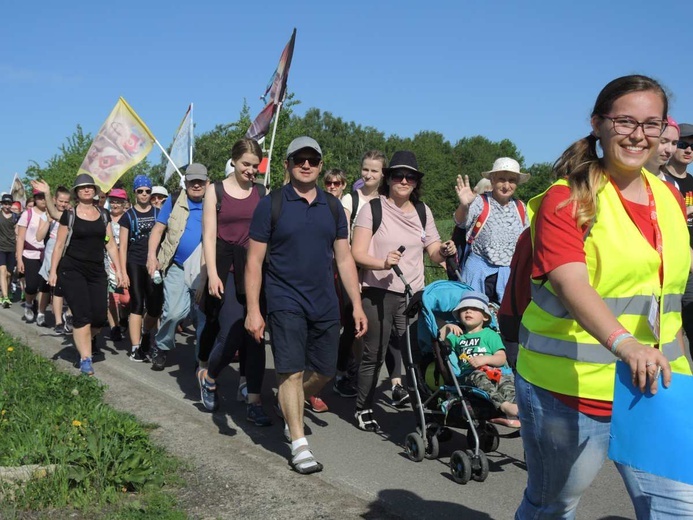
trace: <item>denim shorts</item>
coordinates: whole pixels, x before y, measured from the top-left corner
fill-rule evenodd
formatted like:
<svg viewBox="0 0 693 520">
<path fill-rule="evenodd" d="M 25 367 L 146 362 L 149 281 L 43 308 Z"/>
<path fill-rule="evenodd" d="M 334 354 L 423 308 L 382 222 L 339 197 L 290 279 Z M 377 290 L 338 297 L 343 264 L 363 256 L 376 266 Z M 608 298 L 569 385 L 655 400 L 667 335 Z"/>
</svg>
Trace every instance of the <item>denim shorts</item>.
<svg viewBox="0 0 693 520">
<path fill-rule="evenodd" d="M 268 322 L 275 365 L 275 371 L 279 374 L 289 374 L 301 372 L 305 370 L 312 371 L 327 377 L 331 377 L 335 374 L 340 333 L 340 320 L 321 321 L 317 322 L 309 320 L 301 313 L 289 311 L 276 311 L 269 314 Z"/>
</svg>

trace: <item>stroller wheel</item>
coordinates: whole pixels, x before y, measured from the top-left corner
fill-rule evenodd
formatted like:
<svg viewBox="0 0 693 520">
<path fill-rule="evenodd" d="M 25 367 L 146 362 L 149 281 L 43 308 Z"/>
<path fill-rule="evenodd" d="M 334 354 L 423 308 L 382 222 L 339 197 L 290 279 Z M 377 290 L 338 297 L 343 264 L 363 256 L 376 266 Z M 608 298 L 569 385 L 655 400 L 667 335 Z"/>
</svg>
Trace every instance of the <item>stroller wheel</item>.
<svg viewBox="0 0 693 520">
<path fill-rule="evenodd" d="M 409 433 L 405 439 L 405 450 L 407 455 L 412 461 L 416 462 L 420 462 L 424 459 L 425 451 L 424 443 L 423 439 L 419 433 Z"/>
<path fill-rule="evenodd" d="M 427 428 L 426 433 L 426 437 L 428 445 L 425 450 L 425 458 L 430 460 L 438 458 L 439 452 L 439 441 L 436 435 L 437 426 L 436 428 Z"/>
<path fill-rule="evenodd" d="M 479 449 L 485 453 L 489 453 L 497 450 L 500 442 L 500 438 L 498 430 L 494 424 L 486 422 L 483 423 L 483 427 L 478 429 L 477 433 L 479 437 Z M 467 444 L 469 448 L 474 448 L 475 444 L 474 436 L 470 428 L 467 432 Z"/>
<path fill-rule="evenodd" d="M 489 472 L 489 466 L 488 459 L 483 451 L 479 451 L 476 457 L 473 450 L 467 450 L 466 452 L 469 457 L 471 461 L 472 467 L 472 479 L 480 482 L 484 482 L 488 476 Z"/>
<path fill-rule="evenodd" d="M 472 464 L 468 454 L 461 450 L 457 450 L 451 455 L 450 462 L 450 467 L 452 475 L 454 481 L 460 484 L 466 484 L 470 479 L 472 475 Z"/>
</svg>

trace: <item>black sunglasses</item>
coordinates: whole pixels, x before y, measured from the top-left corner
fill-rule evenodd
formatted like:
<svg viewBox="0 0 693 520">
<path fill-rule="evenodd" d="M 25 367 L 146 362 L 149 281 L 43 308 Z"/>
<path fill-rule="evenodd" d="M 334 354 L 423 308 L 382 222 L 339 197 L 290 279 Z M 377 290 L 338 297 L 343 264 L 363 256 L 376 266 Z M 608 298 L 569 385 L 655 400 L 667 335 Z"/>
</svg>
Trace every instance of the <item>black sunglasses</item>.
<svg viewBox="0 0 693 520">
<path fill-rule="evenodd" d="M 691 148 L 693 149 L 693 143 L 688 142 L 679 140 L 676 145 L 678 149 L 684 150 L 690 147 Z"/>
<path fill-rule="evenodd" d="M 319 157 L 312 156 L 308 157 L 292 157 L 291 160 L 295 166 L 303 166 L 307 160 L 311 167 L 317 167 L 320 163 L 322 159 Z"/>
<path fill-rule="evenodd" d="M 390 177 L 393 181 L 397 182 L 401 182 L 402 180 L 406 179 L 408 183 L 418 183 L 419 175 L 412 173 L 406 173 L 398 171 L 391 174 Z"/>
<path fill-rule="evenodd" d="M 137 192 L 135 193 L 140 194 L 147 194 L 151 193 L 151 190 L 143 189 L 139 189 L 135 191 Z"/>
</svg>

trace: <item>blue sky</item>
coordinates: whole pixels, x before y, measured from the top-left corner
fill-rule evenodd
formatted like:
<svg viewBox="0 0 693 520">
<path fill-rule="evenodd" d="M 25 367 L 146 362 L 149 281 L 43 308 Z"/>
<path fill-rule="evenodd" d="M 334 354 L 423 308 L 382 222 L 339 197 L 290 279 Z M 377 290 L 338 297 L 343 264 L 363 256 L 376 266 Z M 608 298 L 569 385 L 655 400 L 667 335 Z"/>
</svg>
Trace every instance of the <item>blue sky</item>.
<svg viewBox="0 0 693 520">
<path fill-rule="evenodd" d="M 671 92 L 670 113 L 681 122 L 693 122 L 693 99 L 686 97 L 693 83 L 688 47 L 676 47 L 686 41 L 691 28 L 687 7 L 640 0 L 584 0 L 580 2 L 452 1 L 246 2 L 211 0 L 196 2 L 101 2 L 40 0 L 36 2 L 5 2 L 0 28 L 0 91 L 3 101 L 1 190 L 8 186 L 15 171 L 22 175 L 32 159 L 43 166 L 79 125 L 94 135 L 121 95 L 135 109 L 163 145 L 168 146 L 189 102 L 194 102 L 196 134 L 237 119 L 245 98 L 254 115 L 263 107 L 259 98 L 294 27 L 298 32 L 288 87 L 302 104 L 294 109 L 301 115 L 309 106 L 399 136 L 412 136 L 423 129 L 439 131 L 454 144 L 459 138 L 481 134 L 493 140 L 509 138 L 519 147 L 527 163 L 554 161 L 567 145 L 588 133 L 589 112 L 600 89 L 610 80 L 623 74 L 644 73 L 659 79 Z M 155 151 L 150 159 L 159 162 Z"/>
</svg>

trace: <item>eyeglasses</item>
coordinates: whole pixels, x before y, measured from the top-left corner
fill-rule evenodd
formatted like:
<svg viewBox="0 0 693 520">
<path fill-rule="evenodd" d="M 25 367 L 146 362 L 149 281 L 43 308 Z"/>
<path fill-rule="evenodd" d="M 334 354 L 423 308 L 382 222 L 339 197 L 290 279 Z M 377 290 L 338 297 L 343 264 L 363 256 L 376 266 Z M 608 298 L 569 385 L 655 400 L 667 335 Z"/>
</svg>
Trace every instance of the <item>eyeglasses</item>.
<svg viewBox="0 0 693 520">
<path fill-rule="evenodd" d="M 342 182 L 338 180 L 334 181 L 324 181 L 324 185 L 327 187 L 338 187 L 342 185 Z"/>
<path fill-rule="evenodd" d="M 322 159 L 319 157 L 312 156 L 310 157 L 291 157 L 291 160 L 295 166 L 303 166 L 307 160 L 311 167 L 318 167 Z"/>
<path fill-rule="evenodd" d="M 143 189 L 139 189 L 135 191 L 137 192 L 135 193 L 140 194 L 150 194 L 151 192 L 151 190 Z"/>
<path fill-rule="evenodd" d="M 153 196 L 152 194 L 152 199 L 164 199 L 164 201 L 167 197 L 163 195 L 158 194 L 154 194 Z"/>
<path fill-rule="evenodd" d="M 395 172 L 390 175 L 390 178 L 395 182 L 400 182 L 405 179 L 406 179 L 408 183 L 413 184 L 418 183 L 419 177 L 418 175 L 414 173 Z"/>
<path fill-rule="evenodd" d="M 644 122 L 640 122 L 630 117 L 625 116 L 611 117 L 605 115 L 601 115 L 602 118 L 610 120 L 612 122 L 614 131 L 620 135 L 631 135 L 638 127 L 642 127 L 643 133 L 645 136 L 652 137 L 659 137 L 669 124 L 665 121 L 661 120 L 653 120 Z"/>
<path fill-rule="evenodd" d="M 693 143 L 688 142 L 679 140 L 676 144 L 676 147 L 679 149 L 684 150 L 688 148 L 689 148 L 693 149 Z"/>
<path fill-rule="evenodd" d="M 120 199 L 109 199 L 110 204 L 113 205 L 122 205 L 126 202 L 124 200 Z"/>
</svg>

